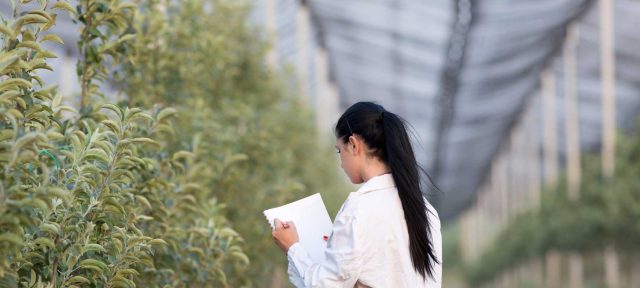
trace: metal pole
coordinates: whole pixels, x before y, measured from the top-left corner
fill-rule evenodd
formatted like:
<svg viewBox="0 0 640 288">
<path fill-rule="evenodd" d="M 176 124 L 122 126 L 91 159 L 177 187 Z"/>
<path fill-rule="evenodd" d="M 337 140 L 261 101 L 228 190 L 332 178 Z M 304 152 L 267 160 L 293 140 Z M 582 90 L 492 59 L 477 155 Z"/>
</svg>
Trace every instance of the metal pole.
<svg viewBox="0 0 640 288">
<path fill-rule="evenodd" d="M 277 53 L 277 46 L 276 44 L 278 39 L 277 30 L 276 20 L 277 15 L 276 6 L 276 0 L 266 0 L 266 31 L 269 35 L 272 41 L 272 46 L 267 53 L 266 57 L 267 63 L 273 70 L 278 66 L 277 61 L 278 54 Z"/>
<path fill-rule="evenodd" d="M 569 25 L 563 53 L 564 68 L 565 119 L 567 168 L 568 194 L 569 198 L 575 201 L 579 198 L 581 177 L 581 165 L 580 160 L 581 154 L 578 107 L 577 80 L 576 34 L 577 27 L 574 25 Z M 584 287 L 584 275 L 583 260 L 581 255 L 577 253 L 570 253 L 568 258 L 569 262 L 569 288 L 580 288 Z"/>
<path fill-rule="evenodd" d="M 542 78 L 541 88 L 544 129 L 544 166 L 545 184 L 550 185 L 554 185 L 557 181 L 558 160 L 557 151 L 557 132 L 556 109 L 556 86 L 552 68 L 550 67 L 543 71 Z M 545 287 L 556 288 L 560 288 L 560 266 L 561 259 L 558 251 L 551 251 L 547 253 L 545 260 Z"/>
<path fill-rule="evenodd" d="M 600 24 L 601 58 L 602 119 L 602 162 L 603 172 L 606 178 L 612 179 L 615 172 L 615 131 L 616 127 L 615 118 L 616 113 L 615 108 L 615 52 L 614 43 L 613 0 L 599 0 Z M 609 244 L 605 249 L 604 253 L 605 271 L 605 279 L 607 287 L 612 288 L 620 288 L 619 262 L 618 255 L 613 245 Z"/>
</svg>

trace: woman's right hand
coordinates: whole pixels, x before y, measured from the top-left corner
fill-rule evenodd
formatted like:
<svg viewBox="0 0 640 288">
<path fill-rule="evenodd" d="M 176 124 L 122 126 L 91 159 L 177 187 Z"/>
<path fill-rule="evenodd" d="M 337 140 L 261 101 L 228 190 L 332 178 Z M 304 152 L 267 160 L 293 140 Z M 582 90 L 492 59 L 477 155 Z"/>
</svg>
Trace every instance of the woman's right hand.
<svg viewBox="0 0 640 288">
<path fill-rule="evenodd" d="M 274 219 L 275 228 L 272 232 L 272 236 L 276 244 L 287 254 L 289 248 L 295 243 L 299 242 L 299 239 L 295 225 L 292 221 L 283 222 L 278 219 Z"/>
</svg>

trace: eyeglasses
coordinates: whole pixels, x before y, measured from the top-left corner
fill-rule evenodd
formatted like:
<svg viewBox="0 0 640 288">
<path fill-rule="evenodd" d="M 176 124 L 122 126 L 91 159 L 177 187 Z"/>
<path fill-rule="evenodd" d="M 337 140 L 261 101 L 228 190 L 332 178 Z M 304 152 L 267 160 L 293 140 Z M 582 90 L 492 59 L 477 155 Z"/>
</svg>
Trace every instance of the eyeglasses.
<svg viewBox="0 0 640 288">
<path fill-rule="evenodd" d="M 346 123 L 349 130 L 349 134 L 348 136 L 354 135 L 353 134 L 353 132 L 350 126 L 348 119 L 345 117 L 344 119 Z M 338 146 L 335 146 L 336 152 L 338 154 L 342 153 L 341 152 Z"/>
<path fill-rule="evenodd" d="M 347 118 L 345 116 L 345 120 L 347 124 L 349 130 L 350 136 L 351 134 L 352 136 L 353 132 L 351 128 Z"/>
</svg>

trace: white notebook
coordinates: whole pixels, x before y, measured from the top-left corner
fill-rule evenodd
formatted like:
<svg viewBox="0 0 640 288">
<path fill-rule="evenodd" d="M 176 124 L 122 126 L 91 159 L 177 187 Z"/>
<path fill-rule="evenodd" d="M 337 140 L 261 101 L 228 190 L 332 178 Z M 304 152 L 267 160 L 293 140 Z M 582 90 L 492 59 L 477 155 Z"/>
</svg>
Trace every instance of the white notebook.
<svg viewBox="0 0 640 288">
<path fill-rule="evenodd" d="M 324 261 L 324 252 L 327 246 L 327 240 L 331 233 L 332 229 L 332 223 L 320 194 L 315 194 L 299 200 L 279 207 L 266 210 L 263 212 L 273 230 L 274 222 L 276 218 L 282 221 L 293 221 L 297 230 L 300 242 L 313 260 L 319 262 Z"/>
</svg>

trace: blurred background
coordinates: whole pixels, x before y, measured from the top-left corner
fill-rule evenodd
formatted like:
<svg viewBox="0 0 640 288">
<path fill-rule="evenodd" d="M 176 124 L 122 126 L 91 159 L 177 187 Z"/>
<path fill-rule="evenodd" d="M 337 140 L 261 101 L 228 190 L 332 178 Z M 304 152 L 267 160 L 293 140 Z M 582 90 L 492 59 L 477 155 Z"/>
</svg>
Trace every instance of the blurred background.
<svg viewBox="0 0 640 288">
<path fill-rule="evenodd" d="M 338 158 L 330 156 L 334 140 L 332 129 L 341 112 L 357 101 L 374 101 L 407 119 L 415 134 L 414 148 L 420 164 L 429 172 L 440 191 L 430 191 L 427 196 L 443 220 L 445 287 L 640 287 L 640 78 L 640 0 L 518 0 L 348 1 L 326 0 L 263 0 L 241 1 L 169 0 L 165 1 L 136 1 L 142 15 L 157 11 L 169 19 L 163 33 L 167 43 L 139 42 L 160 58 L 171 59 L 165 72 L 149 69 L 111 79 L 102 88 L 107 99 L 141 106 L 159 103 L 185 108 L 185 115 L 207 105 L 207 113 L 221 117 L 186 116 L 185 139 L 202 130 L 230 126 L 225 139 L 213 156 L 229 151 L 247 154 L 248 159 L 214 196 L 227 205 L 223 214 L 244 239 L 244 249 L 251 262 L 238 277 L 236 286 L 287 287 L 285 260 L 270 241 L 269 231 L 260 211 L 320 191 L 333 217 L 352 187 L 341 173 Z M 78 28 L 71 18 L 59 16 L 54 30 L 66 43 L 50 49 L 60 56 L 49 61 L 54 72 L 41 73 L 45 82 L 58 83 L 68 105 L 79 107 L 78 97 L 82 89 L 76 74 Z M 184 78 L 145 79 L 140 73 L 168 73 L 175 70 Z M 265 135 L 244 126 L 243 119 L 255 119 L 264 125 Z M 151 67 L 162 61 L 152 58 L 136 62 Z M 5 0 L 0 6 L 4 13 L 12 10 Z M 155 29 L 138 29 L 153 38 Z M 255 115 L 275 113 L 268 121 Z M 181 54 L 203 55 L 199 58 L 182 58 Z M 215 126 L 193 125 L 200 120 Z M 248 129 L 242 137 L 232 133 Z M 255 179 L 241 185 L 232 182 Z M 202 89 L 188 93 L 193 85 Z M 271 168 L 274 174 L 260 175 Z M 188 99 L 205 99 L 191 104 Z M 170 32 L 181 36 L 171 40 Z"/>
</svg>

